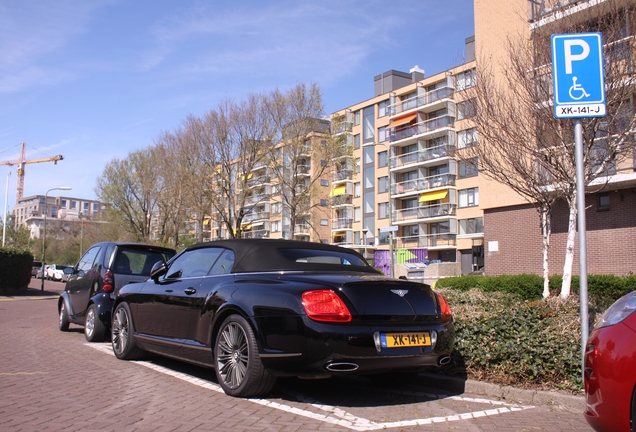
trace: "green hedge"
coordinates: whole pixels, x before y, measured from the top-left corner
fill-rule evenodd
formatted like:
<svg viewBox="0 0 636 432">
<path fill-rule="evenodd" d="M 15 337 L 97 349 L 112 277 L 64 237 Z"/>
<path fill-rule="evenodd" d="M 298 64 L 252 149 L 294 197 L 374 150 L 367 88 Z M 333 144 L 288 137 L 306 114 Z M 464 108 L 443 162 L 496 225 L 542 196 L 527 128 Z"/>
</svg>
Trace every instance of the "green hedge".
<svg viewBox="0 0 636 432">
<path fill-rule="evenodd" d="M 580 392 L 582 386 L 580 356 L 580 329 L 578 296 L 572 296 L 568 299 L 552 298 L 545 300 L 527 301 L 515 294 L 499 292 L 485 292 L 478 288 L 467 290 L 458 290 L 447 288 L 438 288 L 447 299 L 455 317 L 456 343 L 451 362 L 439 372 L 506 385 L 530 388 L 561 389 Z"/>
<path fill-rule="evenodd" d="M 31 278 L 31 272 L 33 261 L 33 257 L 30 251 L 21 249 L 7 248 L 0 248 L 0 292 L 22 291 L 27 289 Z"/>
<path fill-rule="evenodd" d="M 481 289 L 485 292 L 502 292 L 515 294 L 524 300 L 536 300 L 542 298 L 543 286 L 543 278 L 533 274 L 523 274 L 521 275 L 504 275 L 491 277 L 487 276 L 472 275 L 440 279 L 435 287 L 447 287 L 462 291 L 467 291 L 476 287 Z M 601 303 L 610 304 L 627 293 L 636 290 L 636 274 L 622 277 L 611 275 L 588 275 L 588 295 Z M 555 296 L 559 294 L 562 281 L 562 275 L 550 276 L 550 287 L 551 295 Z M 573 276 L 571 286 L 571 294 L 579 294 L 579 276 Z"/>
</svg>

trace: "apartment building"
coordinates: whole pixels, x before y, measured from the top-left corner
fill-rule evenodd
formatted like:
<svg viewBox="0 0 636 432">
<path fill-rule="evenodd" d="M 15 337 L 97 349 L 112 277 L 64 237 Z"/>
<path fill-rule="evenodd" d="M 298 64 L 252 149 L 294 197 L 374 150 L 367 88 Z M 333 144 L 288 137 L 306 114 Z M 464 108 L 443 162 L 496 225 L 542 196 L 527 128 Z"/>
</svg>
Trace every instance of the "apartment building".
<svg viewBox="0 0 636 432">
<path fill-rule="evenodd" d="M 511 35 L 525 37 L 529 45 L 548 39 L 552 33 L 599 31 L 603 32 L 606 67 L 625 63 L 621 80 L 624 86 L 628 77 L 633 77 L 634 47 L 634 1 L 589 0 L 475 0 L 475 29 L 477 64 L 485 58 L 493 65 L 503 64 L 509 54 L 506 42 Z M 588 273 L 625 275 L 636 270 L 636 156 L 633 136 L 627 140 L 631 149 L 627 154 L 619 155 L 607 167 L 604 174 L 589 184 L 586 189 L 587 251 Z M 484 242 L 486 273 L 490 275 L 528 273 L 541 274 L 541 240 L 538 215 L 535 208 L 511 190 L 496 182 L 482 179 L 480 206 L 484 214 Z M 549 264 L 551 273 L 561 274 L 564 266 L 568 220 L 568 206 L 561 199 L 551 209 L 552 229 Z M 545 72 L 538 76 L 551 98 L 552 89 L 550 65 L 540 61 L 535 68 Z M 614 13 L 613 24 L 619 23 L 618 31 L 604 31 L 598 18 Z M 628 120 L 634 118 L 634 93 L 623 96 L 627 102 L 625 113 Z M 612 139 L 612 126 L 605 127 L 601 124 L 597 137 L 600 144 L 606 139 Z M 573 271 L 578 274 L 578 243 L 575 247 Z M 504 70 L 494 68 L 499 81 L 504 79 Z M 575 31 L 563 29 L 565 19 Z"/>
<path fill-rule="evenodd" d="M 332 201 L 334 220 L 339 222 L 332 227 L 332 243 L 358 250 L 374 262 L 375 266 L 389 275 L 391 264 L 391 246 L 393 246 L 395 276 L 417 273 L 417 269 L 428 263 L 457 263 L 453 272 L 468 273 L 483 267 L 483 213 L 479 205 L 479 178 L 476 163 L 459 162 L 455 157 L 456 149 L 477 144 L 477 133 L 470 121 L 472 114 L 466 91 L 475 84 L 474 37 L 466 39 L 467 60 L 465 64 L 429 77 L 417 65 L 408 73 L 392 70 L 374 77 L 373 98 L 350 106 L 333 114 L 332 119 L 347 118 L 351 123 L 350 132 L 354 149 L 351 163 L 335 173 L 332 194 L 342 198 L 339 202 Z M 352 223 L 344 225 L 339 221 L 352 215 Z"/>
<path fill-rule="evenodd" d="M 585 30 L 585 19 L 611 11 L 610 0 L 475 0 L 475 36 L 466 39 L 466 63 L 429 77 L 417 66 L 408 73 L 392 70 L 374 77 L 373 97 L 333 113 L 332 119 L 345 119 L 354 149 L 352 161 L 334 172 L 332 199 L 332 243 L 359 250 L 379 268 L 389 275 L 392 245 L 395 275 L 416 274 L 422 263 L 456 263 L 447 273 L 465 274 L 485 267 L 486 274 L 542 273 L 542 241 L 538 214 L 533 204 L 504 184 L 479 174 L 479 161 L 456 157 L 465 147 L 490 144 L 481 140 L 471 119 L 474 107 L 470 100 L 480 61 L 492 66 L 504 64 L 509 55 L 508 41 L 521 35 L 528 45 L 549 34 L 564 17 L 578 24 L 578 31 Z M 632 154 L 610 163 L 605 175 L 589 184 L 586 195 L 589 273 L 625 274 L 636 269 L 636 153 L 632 143 Z M 562 199 L 552 207 L 551 274 L 563 271 L 569 208 Z M 606 46 L 633 45 L 633 31 L 630 27 L 631 13 L 624 13 L 624 29 Z M 537 64 L 542 71 L 536 83 L 551 92 L 551 79 L 549 65 Z M 504 69 L 493 67 L 497 83 L 507 84 Z M 633 57 L 614 53 L 613 61 L 633 62 Z M 634 100 L 630 95 L 630 117 L 634 115 Z M 633 10 L 636 1 L 620 2 Z M 579 267 L 575 254 L 575 274 Z"/>
<path fill-rule="evenodd" d="M 88 220 L 100 220 L 106 208 L 104 204 L 98 201 L 72 197 L 62 196 L 58 197 L 41 195 L 35 195 L 20 199 L 12 211 L 16 226 L 29 228 L 31 233 L 31 238 L 39 238 L 45 214 L 48 220 L 54 220 L 77 221 L 81 219 Z"/>
</svg>

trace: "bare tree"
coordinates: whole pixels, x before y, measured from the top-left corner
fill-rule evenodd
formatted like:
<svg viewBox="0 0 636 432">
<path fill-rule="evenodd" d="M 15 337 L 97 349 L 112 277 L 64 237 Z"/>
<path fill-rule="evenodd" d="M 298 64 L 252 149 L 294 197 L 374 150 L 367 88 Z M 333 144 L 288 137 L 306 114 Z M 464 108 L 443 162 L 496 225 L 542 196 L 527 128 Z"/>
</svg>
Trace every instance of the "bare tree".
<svg viewBox="0 0 636 432">
<path fill-rule="evenodd" d="M 152 157 L 152 149 L 131 152 L 125 160 L 115 159 L 106 165 L 102 174 L 97 180 L 96 193 L 100 201 L 108 205 L 106 216 L 109 220 L 117 224 L 134 236 L 136 241 L 150 241 L 151 227 L 151 218 L 156 207 L 158 176 L 157 169 Z"/>
<path fill-rule="evenodd" d="M 533 31 L 530 42 L 526 37 L 511 37 L 507 42 L 507 60 L 502 64 L 495 64 L 489 59 L 479 59 L 479 70 L 474 91 L 474 118 L 481 144 L 457 152 L 464 161 L 477 159 L 481 173 L 508 186 L 535 205 L 541 218 L 543 246 L 544 296 L 549 295 L 547 278 L 550 229 L 550 208 L 556 199 L 565 199 L 569 206 L 569 220 L 561 296 L 566 298 L 570 292 L 576 223 L 576 174 L 573 126 L 572 120 L 554 118 L 552 100 L 550 35 L 554 33 L 571 33 L 597 31 L 603 33 L 606 59 L 605 64 L 607 117 L 584 119 L 585 185 L 598 184 L 597 190 L 603 188 L 608 178 L 626 157 L 631 157 L 634 150 L 633 63 L 633 44 L 624 41 L 625 36 L 632 34 L 633 10 L 624 7 L 623 1 L 608 0 L 603 8 L 589 8 L 576 14 L 562 14 L 544 28 Z"/>
<path fill-rule="evenodd" d="M 309 216 L 314 208 L 320 204 L 317 199 L 320 194 L 320 181 L 331 171 L 334 158 L 344 150 L 342 137 L 331 133 L 330 124 L 324 117 L 321 93 L 317 85 L 299 84 L 285 92 L 275 89 L 267 98 L 267 110 L 276 133 L 274 140 L 277 144 L 274 150 L 267 155 L 267 165 L 285 208 L 289 215 L 290 233 L 294 233 L 297 223 L 316 225 Z"/>
</svg>

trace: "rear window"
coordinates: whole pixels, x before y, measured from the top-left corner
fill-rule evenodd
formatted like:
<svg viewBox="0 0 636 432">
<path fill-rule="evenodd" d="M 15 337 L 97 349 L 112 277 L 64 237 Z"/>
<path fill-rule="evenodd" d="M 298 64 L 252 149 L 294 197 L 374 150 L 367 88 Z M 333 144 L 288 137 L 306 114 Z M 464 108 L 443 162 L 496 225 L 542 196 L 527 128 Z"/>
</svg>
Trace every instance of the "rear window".
<svg viewBox="0 0 636 432">
<path fill-rule="evenodd" d="M 343 251 L 334 251 L 315 249 L 303 249 L 292 248 L 288 249 L 280 249 L 278 250 L 281 255 L 288 260 L 297 263 L 302 263 L 325 264 L 340 265 L 367 266 L 367 263 L 356 255 Z"/>
<path fill-rule="evenodd" d="M 118 274 L 131 275 L 149 276 L 152 268 L 155 263 L 161 261 L 168 261 L 174 254 L 170 252 L 144 249 L 123 247 L 120 250 L 114 264 L 114 273 Z"/>
</svg>

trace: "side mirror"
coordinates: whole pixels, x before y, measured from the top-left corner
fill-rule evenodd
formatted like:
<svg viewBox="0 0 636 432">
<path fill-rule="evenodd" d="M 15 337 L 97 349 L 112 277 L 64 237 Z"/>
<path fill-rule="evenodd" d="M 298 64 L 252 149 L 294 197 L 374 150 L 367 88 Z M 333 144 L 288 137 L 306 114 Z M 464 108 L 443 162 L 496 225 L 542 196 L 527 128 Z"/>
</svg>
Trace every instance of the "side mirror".
<svg viewBox="0 0 636 432">
<path fill-rule="evenodd" d="M 165 274 L 167 274 L 166 273 L 168 269 L 166 262 L 162 260 L 157 262 L 153 265 L 153 266 L 150 272 L 150 278 L 156 282 L 157 282 L 158 278 Z"/>
<path fill-rule="evenodd" d="M 63 269 L 63 273 L 66 274 L 73 274 L 75 269 L 73 268 L 75 267 L 67 267 Z"/>
</svg>

